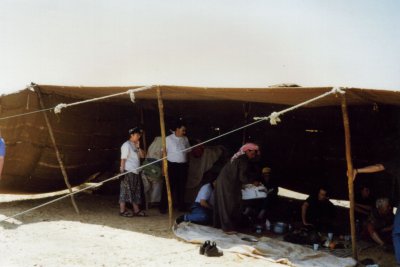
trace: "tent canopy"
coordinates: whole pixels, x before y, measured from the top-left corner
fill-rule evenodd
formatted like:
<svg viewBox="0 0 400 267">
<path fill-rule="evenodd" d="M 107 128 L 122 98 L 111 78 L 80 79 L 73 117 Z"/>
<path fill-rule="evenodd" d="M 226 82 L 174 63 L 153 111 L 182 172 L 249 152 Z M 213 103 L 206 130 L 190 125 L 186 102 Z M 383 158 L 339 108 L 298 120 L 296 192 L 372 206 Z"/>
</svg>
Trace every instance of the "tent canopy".
<svg viewBox="0 0 400 267">
<path fill-rule="evenodd" d="M 302 192 L 310 192 L 309 188 L 323 179 L 335 185 L 335 196 L 345 199 L 347 190 L 346 167 L 344 155 L 343 125 L 340 107 L 341 97 L 332 94 L 295 111 L 286 114 L 282 123 L 272 127 L 266 122 L 220 139 L 212 144 L 221 144 L 228 147 L 232 153 L 239 147 L 243 139 L 258 141 L 263 147 L 264 164 L 271 164 L 274 173 L 278 174 L 281 185 Z M 150 143 L 160 133 L 155 86 L 148 90 L 135 93 L 136 103 L 132 105 L 129 95 L 125 94 L 96 102 L 79 105 L 64 110 L 59 114 L 49 113 L 50 123 L 54 129 L 55 138 L 72 184 L 79 184 L 95 172 L 113 170 L 113 162 L 119 157 L 119 146 L 126 138 L 127 129 L 141 122 L 141 111 L 143 115 L 147 139 Z M 188 120 L 190 138 L 204 140 L 243 126 L 256 116 L 264 116 L 329 92 L 333 87 L 210 88 L 198 87 L 160 86 L 165 105 L 165 119 L 167 124 L 182 115 Z M 7 156 L 0 191 L 15 190 L 30 192 L 38 191 L 42 192 L 65 188 L 53 147 L 49 139 L 42 112 L 0 121 L 0 127 L 7 144 Z M 400 149 L 397 136 L 400 131 L 400 92 L 394 91 L 353 88 L 346 88 L 346 96 L 350 111 L 353 157 L 356 167 L 382 160 L 382 156 L 389 157 Z M 47 109 L 62 103 L 69 103 L 126 92 L 139 86 L 115 87 L 81 87 L 38 85 Z M 5 117 L 39 110 L 37 94 L 29 89 L 0 97 L 0 116 Z M 244 103 L 251 103 L 248 118 L 244 118 Z"/>
<path fill-rule="evenodd" d="M 258 88 L 223 88 L 201 87 L 171 86 L 159 86 L 164 100 L 187 101 L 198 101 L 211 100 L 222 101 L 226 100 L 258 103 L 288 105 L 294 105 L 315 97 L 330 91 L 333 87 L 280 87 Z M 65 86 L 39 85 L 43 93 L 62 95 L 68 97 L 83 99 L 95 98 L 122 92 L 137 88 L 139 86 L 123 87 L 79 87 Z M 400 105 L 400 91 L 395 91 L 357 88 L 345 88 L 348 105 L 361 105 L 365 104 L 376 103 L 396 105 Z M 333 94 L 316 102 L 309 105 L 308 107 L 315 107 L 334 106 L 340 104 L 340 99 Z M 135 94 L 136 99 L 157 99 L 156 91 L 157 85 L 151 89 L 136 93 Z M 111 101 L 126 98 L 125 95 L 110 98 Z"/>
</svg>

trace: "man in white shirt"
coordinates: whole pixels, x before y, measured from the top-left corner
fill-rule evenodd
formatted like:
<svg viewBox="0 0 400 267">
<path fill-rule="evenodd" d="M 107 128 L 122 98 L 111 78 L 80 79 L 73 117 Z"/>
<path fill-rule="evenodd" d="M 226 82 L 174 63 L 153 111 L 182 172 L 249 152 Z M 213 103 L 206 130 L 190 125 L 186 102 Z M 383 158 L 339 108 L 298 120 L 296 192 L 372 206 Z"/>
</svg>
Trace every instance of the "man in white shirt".
<svg viewBox="0 0 400 267">
<path fill-rule="evenodd" d="M 170 181 L 173 202 L 180 211 L 185 211 L 186 209 L 184 200 L 187 177 L 188 166 L 187 159 L 188 159 L 187 154 L 190 151 L 181 151 L 190 147 L 188 139 L 186 136 L 186 124 L 182 120 L 178 120 L 174 127 L 174 132 L 170 135 L 166 137 L 166 145 L 168 165 L 168 174 Z M 163 196 L 160 205 L 160 212 L 165 213 L 167 206 L 166 195 L 163 189 Z"/>
<path fill-rule="evenodd" d="M 140 158 L 144 158 L 145 154 L 143 150 L 140 147 L 140 138 L 142 134 L 142 129 L 136 127 L 129 130 L 129 139 L 121 147 L 121 154 L 120 171 L 121 173 L 128 172 L 121 180 L 120 187 L 120 194 L 119 198 L 120 208 L 120 215 L 124 217 L 141 216 L 146 216 L 143 210 L 140 210 L 139 206 L 141 203 L 142 190 L 141 179 L 139 172 L 140 162 Z M 133 208 L 133 214 L 126 210 L 126 204 L 127 202 L 132 204 Z"/>
</svg>

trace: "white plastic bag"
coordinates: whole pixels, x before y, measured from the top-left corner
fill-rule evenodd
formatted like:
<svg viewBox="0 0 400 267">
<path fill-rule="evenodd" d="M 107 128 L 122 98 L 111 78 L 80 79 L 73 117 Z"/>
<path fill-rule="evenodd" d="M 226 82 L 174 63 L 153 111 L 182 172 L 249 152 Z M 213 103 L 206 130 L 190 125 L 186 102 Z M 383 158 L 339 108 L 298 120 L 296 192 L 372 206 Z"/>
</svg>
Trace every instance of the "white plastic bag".
<svg viewBox="0 0 400 267">
<path fill-rule="evenodd" d="M 264 185 L 256 186 L 252 184 L 246 184 L 242 190 L 242 199 L 244 200 L 257 199 L 262 198 L 266 198 L 267 196 L 267 190 Z"/>
</svg>

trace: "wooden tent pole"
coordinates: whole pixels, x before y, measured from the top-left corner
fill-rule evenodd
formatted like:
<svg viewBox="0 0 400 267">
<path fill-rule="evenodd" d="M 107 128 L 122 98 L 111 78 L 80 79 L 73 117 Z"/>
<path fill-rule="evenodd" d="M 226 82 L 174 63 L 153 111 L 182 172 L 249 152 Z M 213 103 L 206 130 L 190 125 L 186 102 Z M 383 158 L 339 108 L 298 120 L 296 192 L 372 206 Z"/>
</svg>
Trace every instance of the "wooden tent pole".
<svg viewBox="0 0 400 267">
<path fill-rule="evenodd" d="M 164 114 L 164 110 L 163 101 L 161 95 L 160 88 L 158 85 L 157 90 L 158 106 L 159 110 L 160 124 L 161 133 L 162 141 L 162 148 L 163 166 L 164 174 L 167 192 L 168 199 L 169 221 L 170 228 L 172 225 L 172 200 L 171 191 L 168 173 L 168 162 L 166 156 L 166 134 L 165 129 Z"/>
<path fill-rule="evenodd" d="M 143 132 L 142 138 L 144 151 L 147 153 L 147 149 L 146 132 L 146 128 L 144 124 L 144 116 L 143 107 L 140 107 L 140 121 L 142 126 L 144 127 Z"/>
<path fill-rule="evenodd" d="M 244 116 L 244 124 L 247 124 L 248 122 L 248 117 L 250 109 L 250 103 L 245 103 L 243 104 Z M 244 145 L 246 143 L 247 139 L 247 128 L 244 128 L 243 131 L 242 141 L 242 145 Z"/>
<path fill-rule="evenodd" d="M 46 122 L 50 138 L 52 142 L 56 155 L 64 180 L 65 183 L 68 188 L 69 192 L 72 193 L 72 188 L 69 182 L 68 176 L 63 163 L 60 153 L 56 144 L 56 141 L 54 135 L 53 130 L 46 112 L 43 112 L 44 117 Z M 42 109 L 46 109 L 45 108 L 41 93 L 39 88 L 35 86 L 35 90 L 38 96 L 40 105 Z M 77 214 L 79 214 L 79 210 L 73 195 L 71 195 L 71 201 Z"/>
<path fill-rule="evenodd" d="M 351 152 L 351 141 L 350 126 L 347 108 L 346 98 L 345 95 L 342 95 L 341 100 L 341 106 L 343 118 L 345 141 L 346 158 L 347 164 L 348 188 L 349 192 L 350 210 L 349 209 L 350 215 L 351 237 L 353 258 L 357 260 L 358 258 L 356 243 L 356 229 L 355 225 L 354 206 L 354 197 L 353 174 L 353 168 Z"/>
</svg>

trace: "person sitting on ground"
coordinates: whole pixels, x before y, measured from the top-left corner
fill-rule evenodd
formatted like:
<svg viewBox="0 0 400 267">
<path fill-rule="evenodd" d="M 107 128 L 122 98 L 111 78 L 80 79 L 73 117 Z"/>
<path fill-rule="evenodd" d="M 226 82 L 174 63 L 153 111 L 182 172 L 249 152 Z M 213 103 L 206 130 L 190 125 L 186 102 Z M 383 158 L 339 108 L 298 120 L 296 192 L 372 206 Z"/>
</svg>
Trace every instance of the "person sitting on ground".
<svg viewBox="0 0 400 267">
<path fill-rule="evenodd" d="M 261 184 L 263 184 L 267 190 L 267 198 L 261 200 L 257 217 L 257 219 L 261 221 L 265 221 L 267 213 L 269 210 L 273 209 L 276 203 L 278 197 L 278 193 L 279 189 L 277 184 L 271 175 L 271 168 L 265 166 L 262 170 L 262 175 Z"/>
<path fill-rule="evenodd" d="M 399 164 L 398 155 L 392 155 L 393 159 L 389 161 L 383 161 L 380 163 L 359 168 L 355 168 L 353 171 L 353 182 L 359 174 L 365 174 L 374 173 L 385 172 L 390 175 L 386 177 L 381 177 L 384 179 L 387 186 L 387 189 L 391 189 L 392 193 L 392 198 L 397 207 L 397 209 L 393 224 L 393 228 L 392 237 L 397 265 L 400 265 L 400 204 L 399 200 L 400 192 L 400 171 Z"/>
<path fill-rule="evenodd" d="M 260 172 L 259 176 L 251 183 L 258 188 L 256 190 L 258 190 L 265 193 L 266 197 L 261 197 L 253 199 L 245 200 L 243 201 L 245 206 L 243 214 L 248 220 L 251 225 L 255 223 L 261 223 L 265 222 L 267 211 L 271 210 L 277 198 L 278 190 L 278 186 L 272 181 L 270 173 L 271 173 L 271 169 L 268 167 L 264 167 Z M 264 189 L 259 189 L 261 186 Z"/>
<path fill-rule="evenodd" d="M 333 221 L 336 216 L 336 209 L 333 203 L 329 200 L 327 187 L 323 186 L 320 186 L 316 194 L 313 194 L 308 197 L 303 204 L 301 210 L 302 221 L 304 226 L 310 227 L 316 229 L 314 230 L 329 232 L 333 232 Z"/>
<path fill-rule="evenodd" d="M 180 216 L 176 219 L 177 225 L 183 221 L 187 222 L 191 222 L 204 225 L 210 224 L 212 220 L 212 212 L 214 201 L 214 189 L 216 182 L 215 178 L 208 183 L 204 184 L 201 188 L 198 193 L 195 201 L 191 208 L 191 212 Z"/>
<path fill-rule="evenodd" d="M 370 238 L 374 241 L 381 246 L 388 245 L 392 245 L 392 239 L 391 235 L 393 228 L 393 223 L 394 217 L 392 207 L 390 203 L 388 198 L 380 198 L 376 200 L 376 207 L 371 211 L 366 224 L 366 230 Z"/>
<path fill-rule="evenodd" d="M 365 184 L 364 184 L 360 187 L 360 191 L 356 194 L 355 195 L 355 215 L 356 219 L 360 221 L 361 223 L 365 221 L 368 217 L 372 210 L 375 204 L 375 200 L 371 193 L 369 186 Z"/>
</svg>

